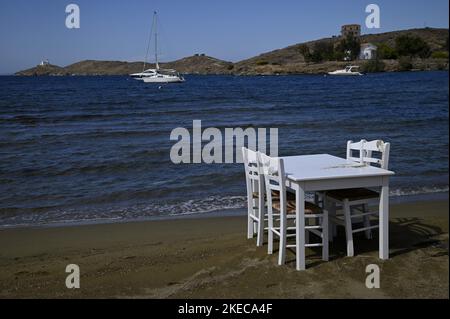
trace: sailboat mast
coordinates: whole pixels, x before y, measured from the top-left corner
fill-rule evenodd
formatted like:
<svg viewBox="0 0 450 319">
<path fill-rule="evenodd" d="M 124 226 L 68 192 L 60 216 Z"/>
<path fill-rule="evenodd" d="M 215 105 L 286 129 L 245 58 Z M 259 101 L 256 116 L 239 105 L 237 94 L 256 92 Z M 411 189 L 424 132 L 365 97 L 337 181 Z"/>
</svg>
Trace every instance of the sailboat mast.
<svg viewBox="0 0 450 319">
<path fill-rule="evenodd" d="M 157 35 L 157 13 L 155 10 L 154 14 L 155 28 L 155 61 L 156 69 L 159 70 L 158 56 Z"/>
</svg>

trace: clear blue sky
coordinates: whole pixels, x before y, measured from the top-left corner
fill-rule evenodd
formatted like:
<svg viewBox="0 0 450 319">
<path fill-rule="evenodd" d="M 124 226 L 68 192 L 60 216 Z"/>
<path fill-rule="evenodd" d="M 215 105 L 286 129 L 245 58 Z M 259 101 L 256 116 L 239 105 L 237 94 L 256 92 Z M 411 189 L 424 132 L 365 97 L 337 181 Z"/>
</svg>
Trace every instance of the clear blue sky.
<svg viewBox="0 0 450 319">
<path fill-rule="evenodd" d="M 357 23 L 363 25 L 363 33 L 377 33 L 395 30 L 428 26 L 448 28 L 449 20 L 448 14 L 449 4 L 448 0 L 284 0 L 277 1 L 257 0 L 124 0 L 0 0 L 0 74 L 6 74 L 37 65 L 43 58 L 48 58 L 51 63 L 63 66 L 85 59 L 140 61 L 144 55 L 153 11 L 158 10 L 162 26 L 162 60 L 168 61 L 201 52 L 222 59 L 235 61 L 300 42 L 338 34 L 342 24 Z M 381 9 L 381 29 L 366 30 L 365 25 L 365 6 L 371 3 L 377 3 Z M 69 30 L 65 26 L 65 7 L 70 3 L 79 4 L 81 12 L 81 28 Z"/>
</svg>

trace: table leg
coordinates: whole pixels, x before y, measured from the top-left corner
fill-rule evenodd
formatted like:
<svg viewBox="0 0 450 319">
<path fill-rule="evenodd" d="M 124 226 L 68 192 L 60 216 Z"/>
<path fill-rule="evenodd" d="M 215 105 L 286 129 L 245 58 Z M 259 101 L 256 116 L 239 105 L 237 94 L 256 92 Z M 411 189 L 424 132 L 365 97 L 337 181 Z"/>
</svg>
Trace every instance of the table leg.
<svg viewBox="0 0 450 319">
<path fill-rule="evenodd" d="M 298 184 L 295 185 L 296 195 L 296 270 L 306 270 L 305 261 L 305 193 L 303 188 Z"/>
<path fill-rule="evenodd" d="M 384 176 L 380 198 L 379 211 L 379 258 L 385 260 L 389 259 L 389 178 Z"/>
</svg>

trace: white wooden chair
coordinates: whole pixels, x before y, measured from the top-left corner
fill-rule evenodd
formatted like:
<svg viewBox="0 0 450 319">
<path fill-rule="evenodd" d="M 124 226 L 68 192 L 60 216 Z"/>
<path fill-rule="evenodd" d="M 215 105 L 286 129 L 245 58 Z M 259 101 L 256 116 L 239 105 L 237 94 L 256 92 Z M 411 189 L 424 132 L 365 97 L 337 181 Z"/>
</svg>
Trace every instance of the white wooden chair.
<svg viewBox="0 0 450 319">
<path fill-rule="evenodd" d="M 248 214 L 248 230 L 247 234 L 249 239 L 253 238 L 254 234 L 257 233 L 257 246 L 262 246 L 264 238 L 264 221 L 265 195 L 264 186 L 265 184 L 263 176 L 259 174 L 260 168 L 259 170 L 258 164 L 257 153 L 244 147 L 242 148 L 243 156 L 243 160 L 245 168 Z"/>
<path fill-rule="evenodd" d="M 247 194 L 248 220 L 248 230 L 247 234 L 249 239 L 253 238 L 254 234 L 257 234 L 257 246 L 263 246 L 264 238 L 264 234 L 267 229 L 266 225 L 268 220 L 266 207 L 267 205 L 267 196 L 265 190 L 265 183 L 263 175 L 259 167 L 259 163 L 257 159 L 257 153 L 242 146 L 243 159 L 245 170 Z M 279 201 L 279 193 L 272 191 L 272 201 Z M 295 199 L 295 194 L 289 192 L 287 195 L 288 199 Z"/>
<path fill-rule="evenodd" d="M 288 220 L 295 223 L 296 215 L 296 205 L 295 196 L 291 199 L 286 190 L 286 178 L 283 160 L 279 158 L 272 158 L 262 153 L 258 152 L 258 156 L 260 175 L 264 175 L 267 196 L 268 218 L 268 253 L 272 255 L 273 251 L 274 234 L 279 237 L 279 256 L 278 265 L 284 265 L 286 256 L 286 249 L 296 247 L 296 245 L 287 245 L 287 237 L 295 237 L 295 226 L 288 226 Z M 305 202 L 305 219 L 309 220 L 313 219 L 317 220 L 316 225 L 311 225 L 305 226 L 305 231 L 310 232 L 318 236 L 322 240 L 318 243 L 307 243 L 304 247 L 322 247 L 322 259 L 328 261 L 328 216 L 327 211 L 314 204 L 309 202 Z M 279 194 L 279 199 L 273 198 L 273 194 Z M 288 234 L 288 231 L 294 231 L 294 234 Z M 280 214 L 273 214 L 275 209 Z M 276 221 L 280 225 L 275 225 Z"/>
<path fill-rule="evenodd" d="M 331 241 L 336 234 L 336 230 L 335 225 L 342 225 L 345 227 L 347 244 L 347 256 L 354 256 L 353 234 L 364 231 L 367 239 L 372 239 L 372 234 L 371 230 L 379 227 L 377 223 L 371 226 L 371 216 L 377 216 L 379 211 L 369 211 L 369 203 L 378 204 L 380 194 L 372 189 L 362 188 L 356 188 L 352 189 L 347 189 L 327 191 L 324 204 L 330 211 L 330 224 L 334 224 L 331 228 L 332 233 L 330 237 Z M 379 140 L 369 141 L 362 140 L 355 143 L 351 141 L 347 141 L 347 159 L 365 165 L 377 165 L 384 169 L 388 169 L 390 144 Z M 343 215 L 336 215 L 336 211 L 338 207 L 342 209 Z M 356 228 L 355 224 L 362 223 L 364 227 Z M 355 151 L 359 153 L 356 157 L 354 154 Z"/>
</svg>

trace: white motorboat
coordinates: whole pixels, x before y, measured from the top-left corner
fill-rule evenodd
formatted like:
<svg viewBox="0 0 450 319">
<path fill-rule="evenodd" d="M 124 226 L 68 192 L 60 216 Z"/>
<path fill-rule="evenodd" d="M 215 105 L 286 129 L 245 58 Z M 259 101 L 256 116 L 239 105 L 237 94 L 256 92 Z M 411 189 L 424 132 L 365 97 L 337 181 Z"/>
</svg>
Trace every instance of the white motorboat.
<svg viewBox="0 0 450 319">
<path fill-rule="evenodd" d="M 334 72 L 329 72 L 328 75 L 349 76 L 359 76 L 364 75 L 357 70 L 359 70 L 359 66 L 347 66 L 345 69 L 333 71 Z"/>
<path fill-rule="evenodd" d="M 158 47 L 157 24 L 157 13 L 155 10 L 154 14 L 152 26 L 152 30 L 154 30 L 155 46 L 155 69 L 145 69 L 149 49 L 147 49 L 147 54 L 144 61 L 143 72 L 130 74 L 130 78 L 131 77 L 137 80 L 140 80 L 146 83 L 178 83 L 185 82 L 184 77 L 180 73 L 175 70 L 171 69 L 161 69 L 159 65 L 158 58 Z M 150 42 L 153 32 L 150 32 L 149 46 L 150 48 Z"/>
</svg>

